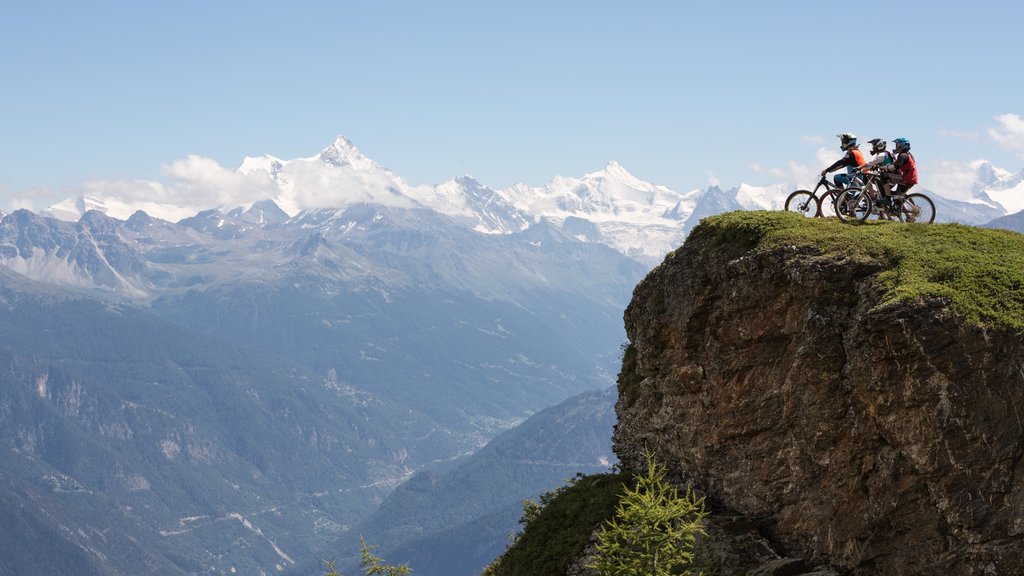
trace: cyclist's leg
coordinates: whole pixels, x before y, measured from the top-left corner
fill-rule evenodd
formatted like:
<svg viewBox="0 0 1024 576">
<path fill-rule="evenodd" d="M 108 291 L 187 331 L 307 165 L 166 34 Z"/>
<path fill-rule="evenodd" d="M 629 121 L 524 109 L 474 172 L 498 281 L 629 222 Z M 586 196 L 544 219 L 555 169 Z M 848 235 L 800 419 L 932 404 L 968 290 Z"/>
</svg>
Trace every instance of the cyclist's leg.
<svg viewBox="0 0 1024 576">
<path fill-rule="evenodd" d="M 893 192 L 894 196 L 904 197 L 908 194 L 910 190 L 914 185 L 913 183 L 908 185 L 900 181 L 896 186 Z"/>
<path fill-rule="evenodd" d="M 893 190 L 894 180 L 894 175 L 890 174 L 882 173 L 878 179 L 879 189 L 884 197 L 890 197 L 894 194 Z"/>
</svg>

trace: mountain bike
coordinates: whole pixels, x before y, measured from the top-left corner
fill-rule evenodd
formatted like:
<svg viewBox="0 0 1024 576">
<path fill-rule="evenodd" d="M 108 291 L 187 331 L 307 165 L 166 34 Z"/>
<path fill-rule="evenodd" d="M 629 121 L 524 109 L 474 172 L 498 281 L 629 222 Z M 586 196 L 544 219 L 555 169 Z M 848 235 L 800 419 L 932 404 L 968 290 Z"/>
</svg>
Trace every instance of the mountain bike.
<svg viewBox="0 0 1024 576">
<path fill-rule="evenodd" d="M 882 193 L 879 181 L 880 175 L 877 170 L 868 170 L 863 185 L 847 188 L 844 193 L 835 196 L 833 202 L 834 211 L 842 222 L 864 222 L 873 212 L 881 219 L 889 220 L 896 219 L 903 222 L 931 224 L 935 217 L 935 207 L 931 199 L 923 193 L 912 193 L 905 196 L 887 196 Z"/>
<path fill-rule="evenodd" d="M 843 189 L 836 186 L 828 180 L 827 176 L 823 175 L 812 191 L 802 189 L 794 191 L 787 198 L 783 209 L 787 211 L 800 213 L 807 217 L 826 217 L 835 215 L 833 207 L 835 195 Z M 818 191 L 822 186 L 826 191 L 819 196 Z"/>
</svg>

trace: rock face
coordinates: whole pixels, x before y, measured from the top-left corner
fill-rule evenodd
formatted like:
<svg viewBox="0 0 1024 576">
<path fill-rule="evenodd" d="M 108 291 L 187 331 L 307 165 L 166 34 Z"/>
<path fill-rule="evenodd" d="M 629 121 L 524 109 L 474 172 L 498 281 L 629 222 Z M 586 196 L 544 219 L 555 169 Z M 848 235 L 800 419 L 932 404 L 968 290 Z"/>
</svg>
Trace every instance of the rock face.
<svg viewBox="0 0 1024 576">
<path fill-rule="evenodd" d="M 620 378 L 615 449 L 625 468 L 640 469 L 644 447 L 651 449 L 679 481 L 690 483 L 706 494 L 713 514 L 749 517 L 780 556 L 798 557 L 852 575 L 963 574 L 1023 574 L 1024 562 L 1024 334 L 985 330 L 952 315 L 942 300 L 880 306 L 882 263 L 818 255 L 814 249 L 791 247 L 757 251 L 695 232 L 683 247 L 672 254 L 637 287 L 625 317 L 629 341 Z"/>
</svg>

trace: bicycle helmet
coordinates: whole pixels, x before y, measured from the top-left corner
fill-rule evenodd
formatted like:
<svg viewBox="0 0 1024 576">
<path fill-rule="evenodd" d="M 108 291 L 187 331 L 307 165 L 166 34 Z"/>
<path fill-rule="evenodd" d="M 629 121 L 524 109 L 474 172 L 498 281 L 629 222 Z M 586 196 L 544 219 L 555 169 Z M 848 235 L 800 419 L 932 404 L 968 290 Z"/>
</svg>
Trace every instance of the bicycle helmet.
<svg viewBox="0 0 1024 576">
<path fill-rule="evenodd" d="M 908 139 L 901 137 L 893 140 L 896 153 L 909 151 L 911 147 Z"/>
<path fill-rule="evenodd" d="M 857 146 L 857 137 L 852 133 L 843 133 L 837 135 L 841 141 L 841 146 L 840 146 L 842 150 L 848 150 Z"/>
<path fill-rule="evenodd" d="M 885 152 L 887 147 L 887 141 L 877 138 L 868 141 L 872 144 L 872 146 L 870 151 L 872 155 L 880 154 Z"/>
</svg>

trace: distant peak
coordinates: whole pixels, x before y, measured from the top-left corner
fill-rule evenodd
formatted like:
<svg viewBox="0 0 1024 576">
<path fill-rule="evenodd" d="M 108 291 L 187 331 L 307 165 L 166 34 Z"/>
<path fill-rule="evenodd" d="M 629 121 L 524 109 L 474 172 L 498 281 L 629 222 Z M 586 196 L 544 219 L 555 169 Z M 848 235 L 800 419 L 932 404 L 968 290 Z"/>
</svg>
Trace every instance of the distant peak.
<svg viewBox="0 0 1024 576">
<path fill-rule="evenodd" d="M 635 177 L 618 162 L 614 160 L 610 160 L 603 169 L 602 172 L 610 176 L 627 176 L 631 178 Z"/>
<path fill-rule="evenodd" d="M 467 174 L 453 178 L 453 181 L 458 184 L 469 187 L 470 186 L 477 187 L 482 185 L 476 178 L 468 174 Z"/>
<path fill-rule="evenodd" d="M 645 182 L 635 176 L 619 163 L 614 160 L 610 160 L 604 168 L 598 172 L 588 174 L 583 178 L 605 178 L 618 181 L 636 188 L 642 188 L 648 186 Z"/>
<path fill-rule="evenodd" d="M 271 155 L 263 155 L 256 157 L 245 157 L 236 170 L 236 172 L 243 174 L 249 174 L 256 171 L 267 171 L 273 176 L 281 171 L 283 164 L 281 160 Z"/>
<path fill-rule="evenodd" d="M 338 136 L 334 142 L 322 151 L 319 156 L 323 162 L 329 165 L 342 167 L 347 166 L 360 170 L 366 170 L 378 168 L 377 164 L 362 154 L 354 144 L 346 138 L 342 136 Z"/>
</svg>

